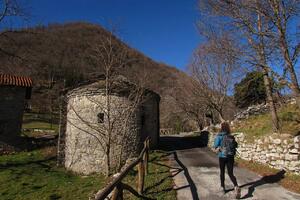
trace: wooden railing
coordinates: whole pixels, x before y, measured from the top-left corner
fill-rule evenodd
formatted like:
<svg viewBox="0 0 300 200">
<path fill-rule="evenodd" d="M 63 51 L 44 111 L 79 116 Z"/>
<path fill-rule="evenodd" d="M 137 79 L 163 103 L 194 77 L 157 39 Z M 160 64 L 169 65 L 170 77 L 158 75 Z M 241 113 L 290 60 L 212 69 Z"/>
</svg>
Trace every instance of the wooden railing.
<svg viewBox="0 0 300 200">
<path fill-rule="evenodd" d="M 146 199 L 152 199 L 143 196 L 145 175 L 149 174 L 148 173 L 148 167 L 149 151 L 150 141 L 149 136 L 144 142 L 144 147 L 141 152 L 138 158 L 127 166 L 121 173 L 100 192 L 95 195 L 95 199 L 98 200 L 105 200 L 110 193 L 113 192 L 111 200 L 123 200 L 123 190 L 126 190 L 130 192 L 134 195 L 141 198 Z M 138 180 L 137 191 L 132 187 L 122 182 L 123 180 L 129 172 L 129 171 L 133 169 L 137 164 L 138 174 Z"/>
</svg>

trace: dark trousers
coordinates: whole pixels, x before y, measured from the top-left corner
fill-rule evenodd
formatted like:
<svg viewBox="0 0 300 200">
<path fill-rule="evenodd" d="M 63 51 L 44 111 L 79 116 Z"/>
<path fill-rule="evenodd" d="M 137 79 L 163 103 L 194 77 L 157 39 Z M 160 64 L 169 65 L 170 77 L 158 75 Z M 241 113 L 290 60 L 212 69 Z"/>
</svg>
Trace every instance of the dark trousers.
<svg viewBox="0 0 300 200">
<path fill-rule="evenodd" d="M 220 157 L 219 159 L 220 173 L 221 186 L 224 187 L 225 185 L 225 166 L 227 166 L 227 171 L 229 176 L 231 180 L 234 185 L 234 186 L 238 186 L 236 178 L 233 173 L 234 161 L 234 157 L 222 158 Z"/>
</svg>

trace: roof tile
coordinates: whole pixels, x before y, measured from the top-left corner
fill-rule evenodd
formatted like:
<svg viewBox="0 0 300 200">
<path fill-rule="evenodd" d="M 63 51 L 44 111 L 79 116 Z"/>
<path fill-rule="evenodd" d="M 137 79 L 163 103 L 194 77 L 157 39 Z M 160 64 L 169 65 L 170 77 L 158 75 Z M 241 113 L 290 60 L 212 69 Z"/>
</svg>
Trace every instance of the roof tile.
<svg viewBox="0 0 300 200">
<path fill-rule="evenodd" d="M 6 74 L 0 74 L 0 86 L 6 85 L 7 86 L 13 86 L 28 87 L 32 87 L 33 84 L 31 78 L 27 77 L 19 76 L 10 75 Z"/>
</svg>

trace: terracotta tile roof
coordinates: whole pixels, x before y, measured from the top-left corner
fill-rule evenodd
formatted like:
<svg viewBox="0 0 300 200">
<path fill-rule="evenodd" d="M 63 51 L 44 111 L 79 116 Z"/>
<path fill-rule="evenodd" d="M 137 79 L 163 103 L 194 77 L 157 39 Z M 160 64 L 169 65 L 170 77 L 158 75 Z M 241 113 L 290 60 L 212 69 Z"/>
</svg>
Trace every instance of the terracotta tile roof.
<svg viewBox="0 0 300 200">
<path fill-rule="evenodd" d="M 31 78 L 27 77 L 17 76 L 5 74 L 0 74 L 0 86 L 6 85 L 9 86 L 13 86 L 28 87 L 32 87 L 32 82 Z"/>
</svg>

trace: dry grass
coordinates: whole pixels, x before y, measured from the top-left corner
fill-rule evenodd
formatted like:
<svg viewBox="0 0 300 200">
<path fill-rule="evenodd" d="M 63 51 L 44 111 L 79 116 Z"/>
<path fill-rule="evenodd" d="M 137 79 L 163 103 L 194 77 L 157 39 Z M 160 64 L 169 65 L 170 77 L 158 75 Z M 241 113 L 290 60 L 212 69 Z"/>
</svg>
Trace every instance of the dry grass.
<svg viewBox="0 0 300 200">
<path fill-rule="evenodd" d="M 247 139 L 251 141 L 252 140 L 260 136 L 268 135 L 272 134 L 272 128 L 271 115 L 269 114 L 264 114 L 262 115 L 252 116 L 245 120 L 243 120 L 236 124 L 234 128 L 233 127 L 233 131 L 238 132 L 244 132 L 246 136 Z M 296 105 L 285 105 L 278 110 L 278 114 L 280 122 L 281 128 L 281 133 L 283 134 L 296 135 L 300 133 L 300 111 L 297 107 Z"/>
</svg>

